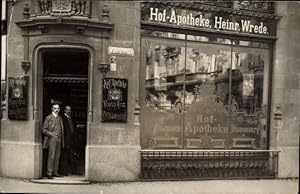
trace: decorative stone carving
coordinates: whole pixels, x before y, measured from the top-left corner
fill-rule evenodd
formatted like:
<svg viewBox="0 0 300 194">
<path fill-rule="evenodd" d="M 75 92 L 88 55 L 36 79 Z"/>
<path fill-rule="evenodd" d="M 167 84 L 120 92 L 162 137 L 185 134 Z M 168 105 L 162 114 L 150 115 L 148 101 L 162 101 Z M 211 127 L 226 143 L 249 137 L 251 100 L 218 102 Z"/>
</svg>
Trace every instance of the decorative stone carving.
<svg viewBox="0 0 300 194">
<path fill-rule="evenodd" d="M 274 13 L 274 2 L 270 1 L 254 1 L 256 2 L 245 0 L 240 0 L 238 1 L 239 9 L 241 9 L 253 11 L 259 11 L 263 12 Z"/>
<path fill-rule="evenodd" d="M 138 96 L 135 100 L 135 104 L 134 115 L 134 124 L 136 125 L 140 125 L 140 107 L 138 99 Z"/>
<path fill-rule="evenodd" d="M 109 18 L 109 12 L 110 12 L 109 8 L 105 5 L 104 6 L 102 9 L 102 18 L 103 22 L 108 22 Z"/>
<path fill-rule="evenodd" d="M 67 14 L 65 15 L 71 14 L 72 8 L 72 4 L 71 0 L 52 0 L 51 15 L 63 15 Z"/>
<path fill-rule="evenodd" d="M 84 26 L 78 26 L 80 25 L 76 26 L 76 29 L 77 33 L 82 34 L 84 32 L 85 28 Z"/>
<path fill-rule="evenodd" d="M 194 3 L 201 4 L 206 4 L 216 6 L 222 7 L 226 7 L 228 8 L 232 7 L 233 1 L 223 0 L 217 0 L 213 1 L 209 0 L 201 0 L 203 1 L 196 2 Z"/>
<path fill-rule="evenodd" d="M 26 5 L 25 3 L 25 5 L 23 9 L 23 14 L 26 19 L 28 19 L 30 15 L 30 8 L 27 3 Z"/>
<path fill-rule="evenodd" d="M 86 5 L 86 0 L 76 0 L 75 3 L 75 7 L 74 5 L 75 9 L 75 14 L 82 15 L 85 13 Z"/>
<path fill-rule="evenodd" d="M 51 6 L 50 7 L 51 1 L 47 0 L 40 0 L 41 13 L 45 15 L 45 14 L 49 14 L 50 13 L 50 9 L 49 9 Z"/>
<path fill-rule="evenodd" d="M 66 16 L 79 15 L 88 15 L 86 14 L 87 4 L 87 0 L 40 0 L 40 1 L 41 14 L 44 15 L 61 16 L 60 17 Z"/>
<path fill-rule="evenodd" d="M 40 29 L 42 33 L 47 33 L 48 31 L 48 30 L 47 26 L 43 25 L 39 25 L 38 28 L 39 29 Z"/>
<path fill-rule="evenodd" d="M 21 64 L 22 69 L 24 70 L 24 71 L 26 75 L 29 69 L 30 69 L 31 63 L 28 61 L 22 61 Z"/>
<path fill-rule="evenodd" d="M 103 75 L 104 77 L 110 69 L 110 64 L 106 63 L 100 63 L 99 65 L 98 63 L 98 68 Z"/>
</svg>

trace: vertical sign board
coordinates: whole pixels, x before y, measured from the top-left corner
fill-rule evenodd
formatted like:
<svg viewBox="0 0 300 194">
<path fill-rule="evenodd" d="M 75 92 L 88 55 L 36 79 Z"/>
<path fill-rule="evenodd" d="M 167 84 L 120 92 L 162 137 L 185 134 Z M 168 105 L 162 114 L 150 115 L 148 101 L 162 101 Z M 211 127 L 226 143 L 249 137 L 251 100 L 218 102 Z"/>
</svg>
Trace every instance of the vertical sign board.
<svg viewBox="0 0 300 194">
<path fill-rule="evenodd" d="M 102 109 L 102 122 L 115 122 L 126 123 L 127 121 L 127 106 L 128 84 L 128 80 L 126 79 L 114 78 L 103 78 L 103 88 Z"/>
<path fill-rule="evenodd" d="M 21 77 L 9 77 L 8 80 L 8 118 L 12 120 L 27 120 L 28 114 L 27 108 L 28 104 L 27 98 L 28 84 L 28 76 L 25 76 Z"/>
</svg>

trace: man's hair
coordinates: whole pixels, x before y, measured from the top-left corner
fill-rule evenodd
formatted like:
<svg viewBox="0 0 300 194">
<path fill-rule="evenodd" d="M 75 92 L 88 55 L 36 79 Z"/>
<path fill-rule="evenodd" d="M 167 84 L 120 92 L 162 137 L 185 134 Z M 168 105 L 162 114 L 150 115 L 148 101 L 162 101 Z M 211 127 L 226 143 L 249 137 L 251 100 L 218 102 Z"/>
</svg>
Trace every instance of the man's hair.
<svg viewBox="0 0 300 194">
<path fill-rule="evenodd" d="M 65 105 L 64 109 L 65 108 L 66 110 L 67 107 L 71 108 L 71 106 L 69 105 Z"/>
<path fill-rule="evenodd" d="M 53 108 L 56 104 L 57 105 L 60 107 L 61 106 L 57 103 L 53 103 L 51 107 Z"/>
</svg>

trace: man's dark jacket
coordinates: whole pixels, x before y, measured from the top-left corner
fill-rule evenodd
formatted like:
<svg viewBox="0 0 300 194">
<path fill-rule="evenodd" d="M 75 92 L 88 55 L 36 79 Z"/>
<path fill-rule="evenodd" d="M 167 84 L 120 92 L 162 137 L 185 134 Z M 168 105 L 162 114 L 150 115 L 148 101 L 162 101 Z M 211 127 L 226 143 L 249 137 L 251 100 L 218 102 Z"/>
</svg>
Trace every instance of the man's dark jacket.
<svg viewBox="0 0 300 194">
<path fill-rule="evenodd" d="M 64 129 L 64 148 L 68 149 L 71 148 L 72 140 L 72 136 L 74 128 L 72 128 L 70 125 L 70 122 L 72 123 L 73 127 L 75 126 L 74 125 L 72 120 L 71 118 L 69 122 L 69 120 L 68 117 L 64 114 L 63 113 L 62 117 Z"/>
</svg>

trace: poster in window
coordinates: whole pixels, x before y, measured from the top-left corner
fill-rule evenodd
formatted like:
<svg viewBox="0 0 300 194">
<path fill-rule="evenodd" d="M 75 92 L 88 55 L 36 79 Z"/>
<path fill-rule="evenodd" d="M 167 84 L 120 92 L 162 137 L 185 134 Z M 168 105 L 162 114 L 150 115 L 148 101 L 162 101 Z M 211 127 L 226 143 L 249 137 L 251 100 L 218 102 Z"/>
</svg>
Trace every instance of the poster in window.
<svg viewBox="0 0 300 194">
<path fill-rule="evenodd" d="M 102 122 L 121 122 L 126 123 L 127 121 L 127 106 L 128 84 L 128 80 L 126 79 L 114 78 L 103 78 L 103 89 L 102 110 Z"/>
</svg>

